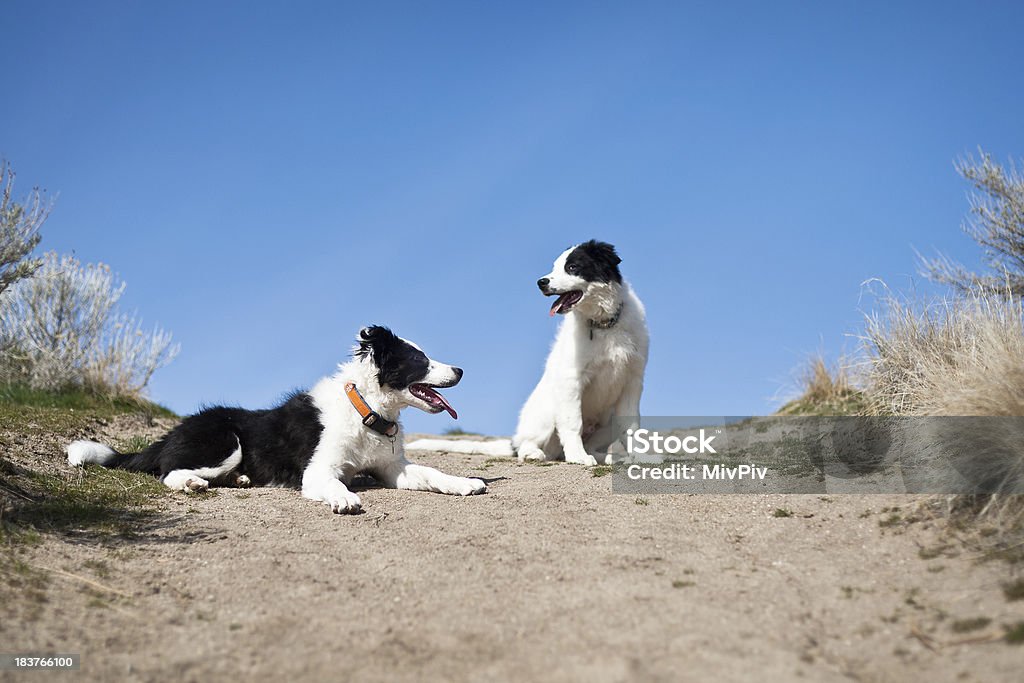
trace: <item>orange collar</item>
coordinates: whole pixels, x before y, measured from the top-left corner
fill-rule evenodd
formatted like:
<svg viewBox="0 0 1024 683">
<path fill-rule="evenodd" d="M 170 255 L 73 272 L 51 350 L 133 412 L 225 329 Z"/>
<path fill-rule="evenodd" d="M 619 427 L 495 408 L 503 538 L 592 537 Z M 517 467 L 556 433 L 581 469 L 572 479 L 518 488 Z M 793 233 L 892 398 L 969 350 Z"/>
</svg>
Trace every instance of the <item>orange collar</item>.
<svg viewBox="0 0 1024 683">
<path fill-rule="evenodd" d="M 372 410 L 357 390 L 355 383 L 347 382 L 344 386 L 345 392 L 352 405 L 362 418 L 362 423 L 372 430 L 382 435 L 393 439 L 397 433 L 398 429 L 397 423 L 388 420 Z"/>
</svg>

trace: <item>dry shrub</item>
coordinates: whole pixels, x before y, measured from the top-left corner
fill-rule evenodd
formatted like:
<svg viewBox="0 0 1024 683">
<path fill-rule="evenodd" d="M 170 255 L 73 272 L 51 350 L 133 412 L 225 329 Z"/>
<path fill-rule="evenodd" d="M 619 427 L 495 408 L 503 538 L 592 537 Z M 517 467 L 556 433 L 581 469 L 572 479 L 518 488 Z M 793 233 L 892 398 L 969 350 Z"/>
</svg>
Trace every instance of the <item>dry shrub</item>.
<svg viewBox="0 0 1024 683">
<path fill-rule="evenodd" d="M 881 312 L 868 316 L 863 340 L 869 361 L 865 390 L 874 414 L 943 416 L 1024 416 L 1024 316 L 1019 299 L 1009 289 L 997 293 L 989 289 L 975 289 L 958 298 L 924 306 L 892 296 L 883 298 Z M 953 519 L 971 526 L 982 524 L 999 531 L 992 541 L 1005 547 L 1017 547 L 1024 530 L 1024 495 L 959 495 L 945 498 L 946 506 Z M 1013 454 L 1015 460 L 1001 465 L 1018 480 L 1024 470 L 1024 443 L 1003 443 L 1000 452 Z M 1010 429 L 1004 440 L 1018 431 Z"/>
<path fill-rule="evenodd" d="M 1024 416 L 1024 321 L 1019 300 L 1008 292 L 1005 297 L 975 290 L 967 296 L 923 306 L 892 296 L 883 299 L 881 312 L 867 316 L 863 338 L 870 363 L 866 384 L 873 411 L 879 414 L 912 415 L 995 415 Z"/>
<path fill-rule="evenodd" d="M 71 386 L 85 387 L 101 394 L 116 396 L 139 396 L 156 370 L 170 363 L 180 348 L 172 343 L 170 334 L 156 327 L 145 331 L 136 317 L 119 311 L 117 304 L 126 287 L 104 264 L 82 264 L 73 257 L 47 253 L 41 268 L 31 277 L 21 280 L 0 296 L 0 380 L 8 383 L 25 384 L 35 389 L 55 391 Z"/>
</svg>

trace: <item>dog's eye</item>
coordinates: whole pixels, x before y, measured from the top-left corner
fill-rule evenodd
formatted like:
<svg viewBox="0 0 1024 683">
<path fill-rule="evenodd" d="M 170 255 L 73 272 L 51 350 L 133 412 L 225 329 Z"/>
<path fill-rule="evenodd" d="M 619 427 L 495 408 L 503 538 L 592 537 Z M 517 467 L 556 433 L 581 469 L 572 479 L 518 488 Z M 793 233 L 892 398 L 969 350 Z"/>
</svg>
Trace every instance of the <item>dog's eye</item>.
<svg viewBox="0 0 1024 683">
<path fill-rule="evenodd" d="M 578 270 L 578 266 L 574 264 L 570 264 L 565 267 L 565 271 L 569 274 L 575 274 Z"/>
</svg>

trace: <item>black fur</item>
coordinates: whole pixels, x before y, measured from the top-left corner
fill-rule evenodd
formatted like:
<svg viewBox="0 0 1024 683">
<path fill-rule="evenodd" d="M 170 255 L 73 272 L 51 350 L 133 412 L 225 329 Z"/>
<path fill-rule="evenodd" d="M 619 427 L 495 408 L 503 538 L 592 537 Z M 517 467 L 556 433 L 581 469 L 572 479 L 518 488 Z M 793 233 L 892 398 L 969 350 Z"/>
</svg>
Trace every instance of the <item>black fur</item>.
<svg viewBox="0 0 1024 683">
<path fill-rule="evenodd" d="M 235 474 L 246 474 L 254 485 L 281 485 L 299 488 L 302 475 L 318 443 L 323 428 L 318 411 L 308 393 L 295 393 L 277 408 L 262 410 L 247 410 L 239 408 L 212 407 L 186 418 L 165 436 L 138 454 L 121 454 L 104 464 L 108 467 L 147 472 L 162 478 L 173 470 L 214 467 L 222 462 L 241 444 L 243 459 Z"/>
<path fill-rule="evenodd" d="M 429 371 L 429 359 L 424 353 L 395 335 L 387 327 L 371 326 L 360 331 L 359 347 L 356 352 L 357 356 L 364 357 L 371 354 L 374 363 L 378 369 L 378 380 L 381 386 L 387 385 L 393 389 L 401 390 L 423 379 Z"/>
<path fill-rule="evenodd" d="M 276 408 L 262 410 L 222 407 L 211 407 L 186 418 L 165 436 L 140 453 L 118 454 L 104 464 L 108 467 L 151 473 L 162 478 L 173 470 L 217 467 L 241 445 L 243 462 L 231 475 L 247 475 L 253 485 L 280 485 L 300 488 L 303 474 L 319 441 L 323 428 L 319 412 L 308 392 L 293 393 Z M 425 354 L 381 326 L 371 326 L 361 330 L 356 357 L 370 357 L 378 369 L 378 381 L 395 389 L 403 389 L 425 377 L 429 369 L 429 360 Z"/>
<path fill-rule="evenodd" d="M 565 263 L 565 273 L 579 277 L 589 282 L 612 282 L 621 283 L 622 279 L 618 266 L 621 261 L 617 254 L 613 245 L 595 240 L 590 240 L 576 247 L 568 256 Z"/>
</svg>

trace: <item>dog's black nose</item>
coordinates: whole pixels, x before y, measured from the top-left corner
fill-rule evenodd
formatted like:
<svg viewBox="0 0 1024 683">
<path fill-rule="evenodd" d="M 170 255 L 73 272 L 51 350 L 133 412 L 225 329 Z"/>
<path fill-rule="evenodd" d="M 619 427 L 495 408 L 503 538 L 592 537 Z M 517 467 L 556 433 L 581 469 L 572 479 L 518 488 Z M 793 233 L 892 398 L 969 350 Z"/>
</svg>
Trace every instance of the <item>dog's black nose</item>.
<svg viewBox="0 0 1024 683">
<path fill-rule="evenodd" d="M 537 283 L 538 287 L 542 290 L 546 290 L 551 280 L 545 277 L 538 280 Z"/>
<path fill-rule="evenodd" d="M 458 367 L 453 367 L 452 369 L 456 376 L 456 381 L 458 381 L 462 379 L 464 373 L 463 369 L 462 369 Z"/>
</svg>

